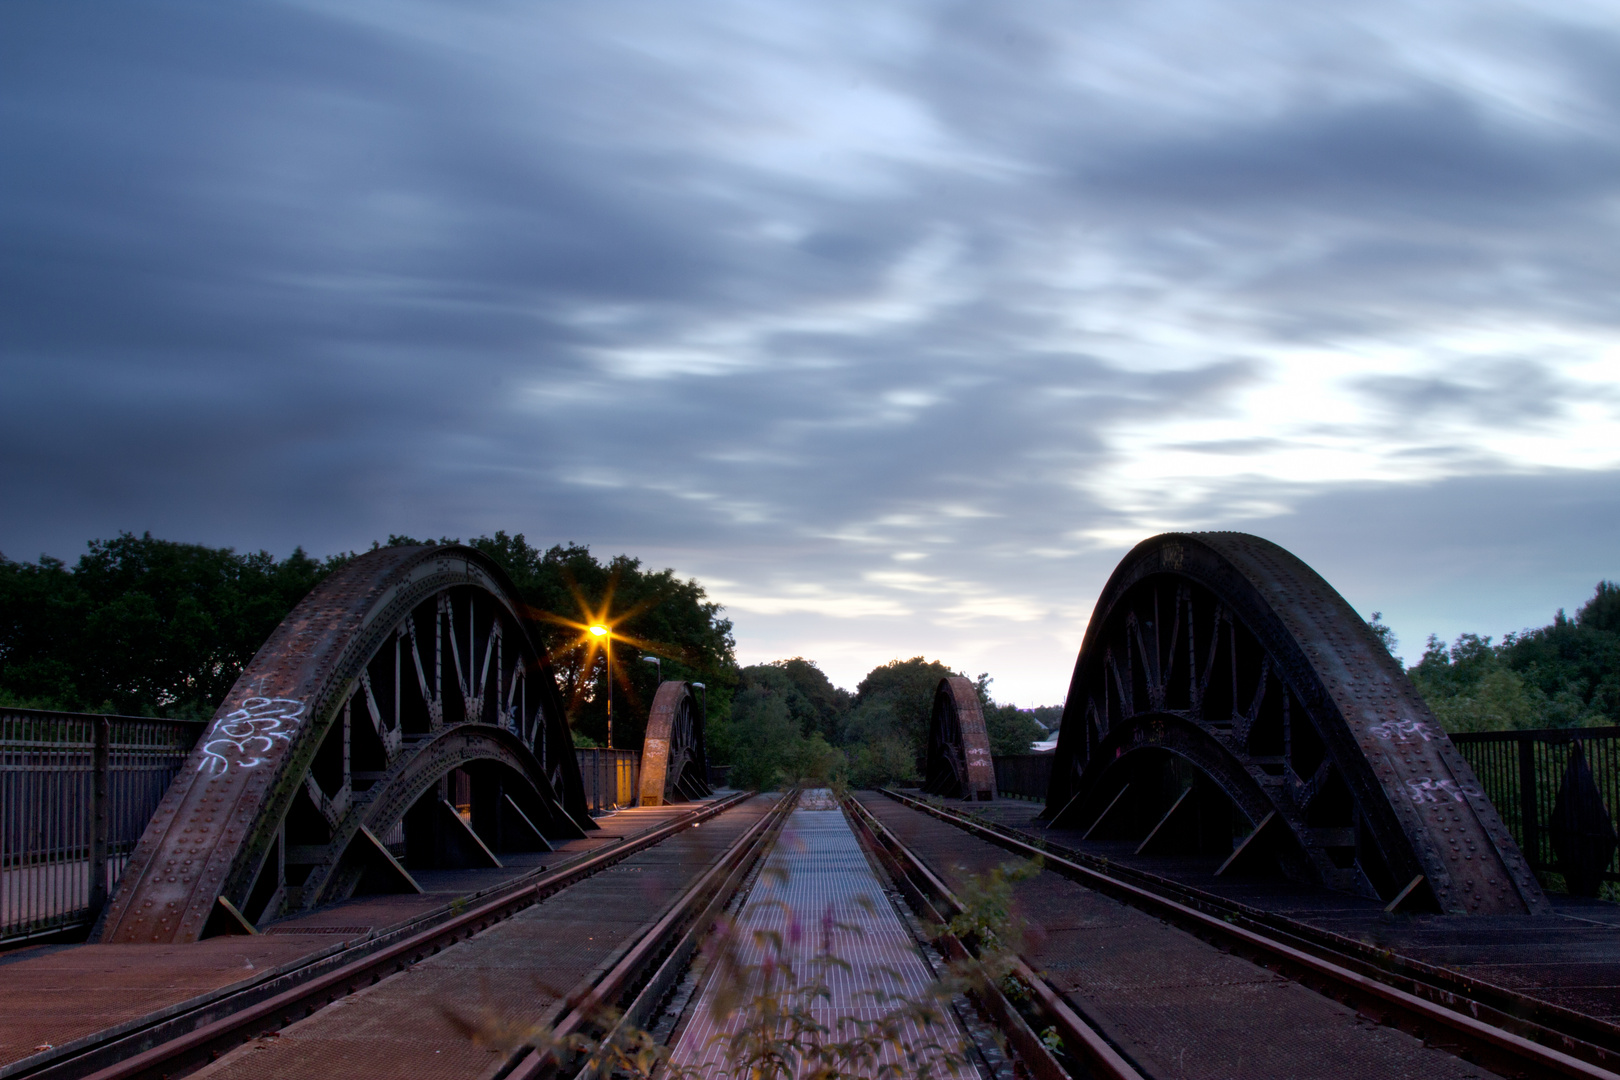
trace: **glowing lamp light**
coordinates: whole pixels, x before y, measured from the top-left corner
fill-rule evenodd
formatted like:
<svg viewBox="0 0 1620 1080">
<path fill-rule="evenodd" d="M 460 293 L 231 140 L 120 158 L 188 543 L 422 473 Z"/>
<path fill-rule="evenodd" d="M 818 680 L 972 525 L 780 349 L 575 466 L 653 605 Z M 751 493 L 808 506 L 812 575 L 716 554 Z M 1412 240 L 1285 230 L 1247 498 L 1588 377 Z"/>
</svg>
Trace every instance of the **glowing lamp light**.
<svg viewBox="0 0 1620 1080">
<path fill-rule="evenodd" d="M 599 625 L 592 625 L 588 627 L 588 632 L 594 636 L 599 637 L 605 636 L 609 633 L 609 629 L 605 626 Z"/>
</svg>

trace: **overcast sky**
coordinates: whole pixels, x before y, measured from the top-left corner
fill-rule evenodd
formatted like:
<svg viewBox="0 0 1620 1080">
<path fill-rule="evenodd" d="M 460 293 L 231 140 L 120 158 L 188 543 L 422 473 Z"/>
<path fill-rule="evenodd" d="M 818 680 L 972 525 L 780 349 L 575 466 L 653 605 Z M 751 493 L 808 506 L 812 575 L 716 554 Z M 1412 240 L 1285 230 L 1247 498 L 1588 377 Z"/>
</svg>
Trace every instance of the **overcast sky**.
<svg viewBox="0 0 1620 1080">
<path fill-rule="evenodd" d="M 1412 661 L 1427 634 L 1496 633 L 1544 622 L 1620 572 L 1620 25 L 1613 3 L 995 3 L 678 3 L 33 4 L 0 6 L 0 549 L 10 558 L 77 557 L 88 539 L 127 530 L 244 549 L 344 551 L 396 532 L 467 537 L 506 528 L 541 544 L 572 540 L 696 577 L 728 608 L 744 663 L 804 654 L 848 687 L 875 663 L 920 653 L 995 679 L 996 697 L 1026 705 L 1060 702 L 1095 596 L 1130 545 L 1164 529 L 1240 528 L 1279 541 L 1317 568 L 1363 613 L 1382 609 Z"/>
</svg>

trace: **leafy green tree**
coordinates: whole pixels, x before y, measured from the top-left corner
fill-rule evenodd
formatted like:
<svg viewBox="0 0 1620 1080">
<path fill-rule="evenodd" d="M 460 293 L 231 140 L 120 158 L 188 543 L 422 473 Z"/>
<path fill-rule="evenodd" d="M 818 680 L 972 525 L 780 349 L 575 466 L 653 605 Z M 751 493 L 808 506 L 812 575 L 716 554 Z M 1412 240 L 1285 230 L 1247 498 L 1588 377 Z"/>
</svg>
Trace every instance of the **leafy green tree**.
<svg viewBox="0 0 1620 1080">
<path fill-rule="evenodd" d="M 555 670 L 576 731 L 605 746 L 607 733 L 607 671 L 603 657 L 589 648 L 584 626 L 600 619 L 614 628 L 614 746 L 639 750 L 659 678 L 704 682 L 710 729 L 725 727 L 737 681 L 732 625 L 695 579 L 680 580 L 672 570 L 647 571 L 639 560 L 623 554 L 602 563 L 583 544 L 554 545 L 543 552 L 527 543 L 524 535 L 501 532 L 469 542 L 503 566 L 539 621 L 541 635 Z M 711 751 L 725 750 L 725 731 Z M 642 661 L 651 655 L 660 658 L 660 667 Z"/>
<path fill-rule="evenodd" d="M 1050 733 L 1056 733 L 1060 727 L 1064 708 L 1061 704 L 1052 706 L 1038 706 L 1030 710 L 1031 715 Z"/>
<path fill-rule="evenodd" d="M 10 700 L 57 708 L 175 716 L 209 717 L 248 661 L 290 609 L 347 555 L 318 562 L 299 549 L 282 561 L 263 551 L 249 554 L 122 533 L 115 539 L 93 541 L 71 572 L 61 561 L 44 557 L 34 564 L 0 561 L 0 688 Z"/>
<path fill-rule="evenodd" d="M 732 768 L 730 782 L 737 787 L 773 788 L 785 782 L 809 778 L 825 783 L 843 772 L 844 756 L 827 741 L 819 729 L 819 711 L 780 663 L 746 667 L 739 674 L 739 687 L 728 719 L 719 725 L 716 735 L 729 755 Z"/>
<path fill-rule="evenodd" d="M 1029 753 L 1032 743 L 1044 735 L 1044 729 L 1036 722 L 1031 714 L 1011 705 L 998 705 L 990 698 L 989 685 L 993 681 L 987 673 L 982 673 L 975 682 L 992 755 L 1013 755 Z"/>
<path fill-rule="evenodd" d="M 1382 612 L 1374 611 L 1368 621 L 1368 625 L 1388 653 L 1397 659 L 1401 660 L 1396 651 L 1399 643 L 1393 628 L 1382 622 Z"/>
<path fill-rule="evenodd" d="M 872 669 L 858 685 L 852 710 L 845 721 L 843 742 L 847 745 L 875 744 L 884 739 L 898 739 L 908 747 L 914 760 L 920 763 L 925 753 L 934 695 L 940 679 L 959 674 L 941 663 L 918 656 L 907 660 L 895 660 Z"/>
<path fill-rule="evenodd" d="M 798 693 L 799 704 L 795 715 L 804 722 L 805 733 L 819 732 L 829 743 L 836 742 L 840 735 L 843 719 L 852 706 L 852 696 L 848 691 L 834 686 L 814 662 L 799 656 L 773 662 L 768 666 L 778 669 L 789 680 Z"/>
<path fill-rule="evenodd" d="M 1463 634 L 1449 647 L 1431 634 L 1421 659 L 1408 672 L 1443 726 L 1452 731 L 1577 727 L 1620 723 L 1620 586 L 1604 581 L 1572 621 L 1560 609 L 1551 625 L 1506 636 L 1498 646 L 1488 637 Z"/>
</svg>

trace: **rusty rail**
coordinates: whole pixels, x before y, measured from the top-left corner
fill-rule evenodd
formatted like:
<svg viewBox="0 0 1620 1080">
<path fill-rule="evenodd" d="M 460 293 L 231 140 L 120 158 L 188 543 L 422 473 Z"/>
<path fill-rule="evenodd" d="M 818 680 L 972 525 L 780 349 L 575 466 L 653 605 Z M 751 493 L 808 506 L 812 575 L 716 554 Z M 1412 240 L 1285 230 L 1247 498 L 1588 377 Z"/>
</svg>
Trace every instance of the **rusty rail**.
<svg viewBox="0 0 1620 1080">
<path fill-rule="evenodd" d="M 962 905 L 947 886 L 856 799 L 846 798 L 844 808 L 862 842 L 877 858 L 917 912 L 928 923 L 943 927 L 948 919 L 962 911 Z M 1061 1034 L 1065 1046 L 1084 1063 L 1088 1075 L 1115 1080 L 1142 1080 L 1142 1074 L 1021 959 L 1014 961 L 1012 973 L 1031 991 L 1040 1013 Z M 1037 1080 L 1067 1080 L 1069 1074 L 993 981 L 985 980 L 971 991 L 984 1013 L 999 1027 Z M 972 958 L 966 945 L 949 932 L 941 932 L 934 942 L 953 961 Z"/>
<path fill-rule="evenodd" d="M 683 972 L 701 940 L 761 855 L 769 852 L 798 799 L 792 791 L 730 847 L 725 855 L 682 895 L 660 919 L 610 970 L 598 978 L 587 978 L 562 999 L 561 1018 L 551 1030 L 552 1039 L 561 1040 L 586 1031 L 608 1027 L 601 1040 L 604 1045 L 612 1042 L 623 1027 L 643 1024 Z M 551 1050 L 536 1053 L 524 1045 L 509 1055 L 507 1061 L 492 1073 L 493 1080 L 538 1080 L 556 1075 L 562 1065 Z M 596 1073 L 588 1062 L 575 1080 L 592 1080 Z M 618 1020 L 603 1024 L 632 993 L 635 997 L 618 1013 Z"/>
<path fill-rule="evenodd" d="M 1455 988 L 1427 984 L 1407 970 L 1397 975 L 1365 961 L 1351 951 L 1335 954 L 1322 940 L 1333 936 L 1318 932 L 1309 940 L 1243 916 L 1231 905 L 1232 911 L 1204 910 L 1224 903 L 1201 893 L 1196 907 L 1077 860 L 1072 852 L 1053 850 L 891 789 L 883 789 L 886 796 L 1025 857 L 1043 859 L 1046 868 L 1249 959 L 1409 1033 L 1430 1039 L 1439 1029 L 1489 1067 L 1528 1075 L 1616 1080 L 1620 1074 L 1612 1069 L 1620 1059 L 1613 1048 L 1523 1018 L 1537 1010 L 1566 1012 L 1503 989 L 1461 979 L 1470 988 L 1487 988 L 1499 996 L 1489 1005 Z M 1524 1008 L 1519 1016 L 1508 1010 Z"/>
<path fill-rule="evenodd" d="M 100 1043 L 45 1060 L 25 1059 L 5 1073 L 6 1080 L 63 1080 L 88 1076 L 92 1080 L 149 1080 L 186 1075 L 244 1043 L 287 1026 L 328 1005 L 475 934 L 641 850 L 734 807 L 754 795 L 748 791 L 708 804 L 599 854 L 526 881 L 523 885 L 422 930 L 407 928 L 387 937 L 361 942 L 323 954 L 306 967 L 282 974 Z"/>
</svg>

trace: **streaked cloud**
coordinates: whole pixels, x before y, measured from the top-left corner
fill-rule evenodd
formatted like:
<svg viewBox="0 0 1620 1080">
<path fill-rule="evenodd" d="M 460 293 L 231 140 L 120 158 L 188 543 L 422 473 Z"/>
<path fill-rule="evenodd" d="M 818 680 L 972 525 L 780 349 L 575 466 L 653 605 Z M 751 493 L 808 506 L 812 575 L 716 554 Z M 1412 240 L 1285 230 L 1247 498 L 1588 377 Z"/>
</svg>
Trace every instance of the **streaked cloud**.
<svg viewBox="0 0 1620 1080">
<path fill-rule="evenodd" d="M 1620 221 L 1620 31 L 1607 4 L 1373 3 L 1336 11 L 1260 0 L 1115 8 L 1022 0 L 987 8 L 936 0 L 888 5 L 606 2 L 582 6 L 267 3 L 212 8 L 170 3 L 76 14 L 40 3 L 0 11 L 0 344 L 0 491 L 8 508 L 0 545 L 10 556 L 64 555 L 121 527 L 244 547 L 356 548 L 390 532 L 469 535 L 500 528 L 633 553 L 707 580 L 735 618 L 744 659 L 815 655 L 847 686 L 875 662 L 922 652 L 997 678 L 996 690 L 1029 705 L 1061 696 L 1091 601 L 1128 545 L 1162 528 L 1247 528 L 1285 540 L 1410 641 L 1575 603 L 1597 575 L 1620 576 L 1593 541 L 1620 470 Z M 1553 491 L 1560 526 L 1459 560 L 1445 520 L 1491 531 L 1496 516 Z M 1460 570 L 1426 590 L 1394 569 L 1444 558 Z"/>
</svg>

